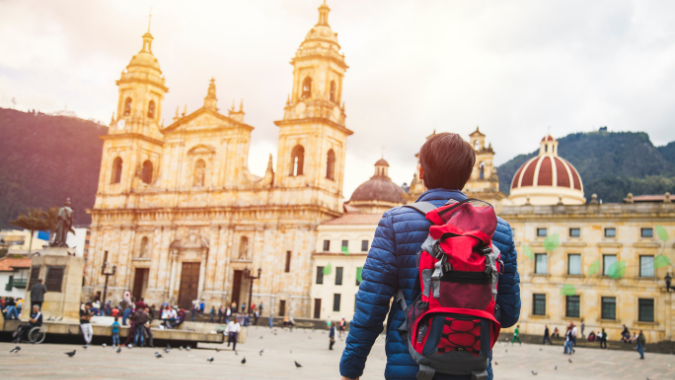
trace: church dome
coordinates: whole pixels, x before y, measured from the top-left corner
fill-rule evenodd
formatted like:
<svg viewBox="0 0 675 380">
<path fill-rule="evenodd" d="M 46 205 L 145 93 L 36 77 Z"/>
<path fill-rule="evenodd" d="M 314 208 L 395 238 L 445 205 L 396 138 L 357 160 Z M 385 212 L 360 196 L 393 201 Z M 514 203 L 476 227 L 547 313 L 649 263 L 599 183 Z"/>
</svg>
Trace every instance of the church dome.
<svg viewBox="0 0 675 380">
<path fill-rule="evenodd" d="M 541 142 L 539 155 L 529 160 L 518 169 L 511 183 L 511 190 L 509 198 L 517 205 L 529 203 L 534 205 L 561 204 L 584 204 L 585 200 L 581 178 L 575 167 L 566 160 L 558 156 L 557 148 L 558 144 L 557 140 L 550 135 L 546 135 Z"/>
<path fill-rule="evenodd" d="M 371 210 L 374 208 L 382 208 L 386 210 L 390 208 L 405 204 L 404 194 L 404 190 L 390 179 L 388 175 L 388 170 L 389 164 L 385 159 L 379 159 L 375 165 L 375 175 L 358 187 L 353 193 L 349 201 L 349 205 L 362 209 L 367 209 L 366 212 L 377 212 L 381 210 Z"/>
<path fill-rule="evenodd" d="M 127 65 L 127 70 L 130 71 L 134 68 L 147 68 L 151 69 L 156 70 L 161 74 L 161 70 L 157 58 L 155 58 L 151 51 L 151 45 L 153 38 L 149 32 L 143 35 L 143 41 L 144 41 L 142 50 L 140 52 L 133 56 L 128 66 Z"/>
</svg>

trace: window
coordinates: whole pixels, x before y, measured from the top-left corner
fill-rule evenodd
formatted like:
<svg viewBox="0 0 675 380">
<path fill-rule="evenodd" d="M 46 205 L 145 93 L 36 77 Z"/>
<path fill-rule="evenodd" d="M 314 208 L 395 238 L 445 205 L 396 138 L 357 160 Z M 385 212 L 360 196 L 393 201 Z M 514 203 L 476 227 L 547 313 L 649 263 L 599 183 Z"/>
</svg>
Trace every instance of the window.
<svg viewBox="0 0 675 380">
<path fill-rule="evenodd" d="M 362 252 L 367 252 L 369 248 L 369 240 L 362 240 L 361 249 Z"/>
<path fill-rule="evenodd" d="M 572 237 L 580 237 L 580 228 L 570 228 L 569 231 L 569 236 Z"/>
<path fill-rule="evenodd" d="M 581 255 L 579 254 L 572 254 L 568 255 L 568 275 L 581 275 Z"/>
<path fill-rule="evenodd" d="M 325 252 L 329 252 L 330 250 L 330 240 L 324 240 L 323 243 L 323 251 Z"/>
<path fill-rule="evenodd" d="M 205 177 L 206 165 L 204 160 L 202 159 L 198 159 L 200 160 L 197 160 L 194 167 L 193 180 L 193 186 L 198 187 L 203 187 L 205 183 Z"/>
<path fill-rule="evenodd" d="M 149 184 L 152 182 L 153 172 L 153 165 L 151 161 L 150 160 L 146 160 L 143 164 L 142 169 L 142 181 L 147 184 Z"/>
<path fill-rule="evenodd" d="M 331 81 L 330 86 L 330 101 L 335 102 L 336 100 L 336 88 L 335 81 Z"/>
<path fill-rule="evenodd" d="M 614 320 L 616 319 L 616 297 L 601 297 L 601 319 Z"/>
<path fill-rule="evenodd" d="M 651 228 L 641 228 L 641 237 L 644 238 L 653 238 L 653 229 Z"/>
<path fill-rule="evenodd" d="M 639 313 L 638 317 L 640 322 L 654 322 L 654 299 L 639 299 Z"/>
<path fill-rule="evenodd" d="M 566 316 L 572 318 L 579 318 L 580 314 L 580 297 L 577 295 L 573 296 L 567 296 L 566 299 Z"/>
<path fill-rule="evenodd" d="M 247 236 L 242 236 L 240 239 L 239 249 L 238 258 L 239 260 L 243 260 L 248 259 L 249 244 L 249 240 Z"/>
<path fill-rule="evenodd" d="M 327 163 L 326 178 L 332 180 L 334 180 L 335 162 L 335 154 L 334 152 L 331 148 L 328 152 L 327 157 Z"/>
<path fill-rule="evenodd" d="M 547 235 L 547 228 L 537 228 L 536 233 L 537 231 L 537 237 L 546 237 Z"/>
<path fill-rule="evenodd" d="M 348 249 L 349 243 L 349 241 L 347 240 L 342 240 L 341 242 L 341 246 L 343 249 L 344 251 L 344 249 Z"/>
<path fill-rule="evenodd" d="M 539 315 L 544 316 L 546 313 L 546 295 L 544 294 L 533 294 L 533 309 L 532 314 L 535 315 Z"/>
<path fill-rule="evenodd" d="M 33 284 L 37 283 L 38 278 L 39 280 L 40 270 L 40 266 L 32 266 L 31 269 L 28 287 L 29 290 L 31 288 Z"/>
<path fill-rule="evenodd" d="M 279 310 L 278 315 L 282 317 L 285 316 L 286 302 L 285 300 L 280 300 L 279 306 Z"/>
<path fill-rule="evenodd" d="M 116 157 L 113 162 L 111 178 L 111 184 L 117 184 L 121 182 L 122 173 L 123 161 L 120 157 Z"/>
<path fill-rule="evenodd" d="M 648 255 L 641 255 L 640 258 L 640 277 L 654 277 L 654 256 Z"/>
<path fill-rule="evenodd" d="M 479 177 L 481 180 L 485 178 L 485 167 L 484 163 L 480 163 L 479 170 Z"/>
<path fill-rule="evenodd" d="M 617 256 L 615 255 L 603 255 L 603 276 L 609 276 L 609 269 L 611 265 L 617 262 Z"/>
<path fill-rule="evenodd" d="M 341 294 L 336 294 L 338 293 L 334 294 L 333 303 L 333 311 L 335 312 L 339 312 L 340 310 Z"/>
<path fill-rule="evenodd" d="M 104 251 L 104 255 L 103 262 L 106 263 L 108 262 L 108 251 Z"/>
<path fill-rule="evenodd" d="M 132 99 L 129 96 L 125 101 L 123 115 L 126 116 L 130 116 L 131 114 Z"/>
<path fill-rule="evenodd" d="M 323 284 L 324 275 L 323 273 L 324 267 L 322 266 L 317 266 L 316 277 L 316 284 Z"/>
<path fill-rule="evenodd" d="M 154 100 L 149 101 L 147 116 L 150 119 L 154 119 L 155 117 L 155 108 L 156 108 Z"/>
<path fill-rule="evenodd" d="M 140 252 L 139 257 L 142 258 L 146 258 L 149 252 L 149 241 L 148 237 L 144 236 L 141 240 L 140 248 Z"/>
<path fill-rule="evenodd" d="M 299 176 L 303 175 L 304 155 L 304 149 L 301 145 L 297 145 L 292 149 L 291 156 L 291 161 L 290 176 Z"/>
<path fill-rule="evenodd" d="M 336 267 L 335 280 L 335 285 L 339 285 L 338 286 L 342 285 L 343 279 L 343 267 Z"/>
<path fill-rule="evenodd" d="M 311 97 L 312 87 L 312 80 L 310 77 L 306 77 L 303 82 L 302 89 L 302 93 L 301 98 L 303 99 Z"/>
<path fill-rule="evenodd" d="M 604 231 L 604 236 L 607 238 L 615 238 L 616 236 L 616 228 L 605 228 Z"/>
<path fill-rule="evenodd" d="M 290 272 L 291 260 L 291 251 L 287 251 L 286 254 L 285 269 L 285 273 L 289 273 Z"/>
<path fill-rule="evenodd" d="M 356 285 L 359 286 L 362 280 L 362 273 L 363 267 L 357 267 L 356 270 Z"/>
<path fill-rule="evenodd" d="M 547 274 L 547 254 L 535 254 L 535 274 Z"/>
<path fill-rule="evenodd" d="M 48 266 L 47 271 L 45 285 L 49 292 L 62 292 L 62 285 L 63 277 L 65 269 L 65 266 Z"/>
</svg>

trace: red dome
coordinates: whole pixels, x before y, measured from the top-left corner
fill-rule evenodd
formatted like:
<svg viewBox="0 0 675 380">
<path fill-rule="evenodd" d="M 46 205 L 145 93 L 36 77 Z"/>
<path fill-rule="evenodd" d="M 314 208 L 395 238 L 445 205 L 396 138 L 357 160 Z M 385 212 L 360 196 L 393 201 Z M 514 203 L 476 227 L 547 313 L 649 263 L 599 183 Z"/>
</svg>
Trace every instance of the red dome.
<svg viewBox="0 0 675 380">
<path fill-rule="evenodd" d="M 514 177 L 511 185 L 511 189 L 536 186 L 563 187 L 582 191 L 582 184 L 577 170 L 567 161 L 559 157 L 551 155 L 542 155 L 531 159 L 521 166 Z"/>
<path fill-rule="evenodd" d="M 549 134 L 543 138 L 542 141 L 542 142 L 545 141 L 556 141 L 555 138 L 554 138 Z"/>
</svg>

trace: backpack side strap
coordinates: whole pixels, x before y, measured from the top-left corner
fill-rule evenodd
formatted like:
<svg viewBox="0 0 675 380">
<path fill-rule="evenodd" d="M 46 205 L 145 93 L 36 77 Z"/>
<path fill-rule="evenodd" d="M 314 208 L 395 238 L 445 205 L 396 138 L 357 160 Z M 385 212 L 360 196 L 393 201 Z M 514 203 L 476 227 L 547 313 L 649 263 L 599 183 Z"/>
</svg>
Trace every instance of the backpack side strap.
<svg viewBox="0 0 675 380">
<path fill-rule="evenodd" d="M 436 209 L 437 207 L 433 204 L 429 202 L 418 202 L 416 203 L 409 204 L 402 206 L 405 207 L 410 208 L 415 210 L 424 215 Z"/>
</svg>

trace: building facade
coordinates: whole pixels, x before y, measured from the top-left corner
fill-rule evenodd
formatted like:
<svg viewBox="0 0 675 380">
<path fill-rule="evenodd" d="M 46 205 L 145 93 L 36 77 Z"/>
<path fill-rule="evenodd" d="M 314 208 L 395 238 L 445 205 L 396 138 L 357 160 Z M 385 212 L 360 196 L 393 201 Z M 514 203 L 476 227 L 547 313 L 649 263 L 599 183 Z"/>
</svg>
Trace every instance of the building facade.
<svg viewBox="0 0 675 380">
<path fill-rule="evenodd" d="M 275 122 L 279 130 L 276 169 L 271 156 L 266 172 L 261 178 L 248 171 L 249 144 L 253 127 L 245 123 L 243 104 L 223 114 L 218 110 L 215 80 L 210 81 L 203 107 L 190 114 L 177 112 L 173 122 L 165 127 L 160 120 L 164 97 L 168 91 L 165 78 L 152 51 L 153 36 L 148 32 L 143 37 L 143 48 L 133 58 L 117 82 L 119 89 L 118 107 L 104 141 L 102 164 L 95 206 L 89 211 L 92 216 L 90 251 L 83 294 L 85 301 L 103 291 L 104 277 L 100 274 L 103 263 L 117 266 L 116 275 L 109 278 L 108 299 L 120 299 L 126 290 L 154 305 L 168 302 L 188 308 L 194 299 L 203 299 L 209 305 L 248 303 L 250 288 L 252 302 L 265 305 L 265 309 L 279 315 L 291 313 L 297 317 L 308 317 L 310 309 L 311 255 L 316 245 L 316 228 L 322 222 L 342 215 L 344 165 L 347 139 L 353 132 L 346 128 L 342 97 L 343 79 L 347 66 L 335 33 L 328 24 L 329 7 L 324 4 L 319 8 L 319 22 L 310 30 L 291 61 L 293 72 L 292 92 L 285 105 L 282 119 Z M 248 274 L 256 273 L 259 267 L 263 275 L 253 281 Z"/>
</svg>

